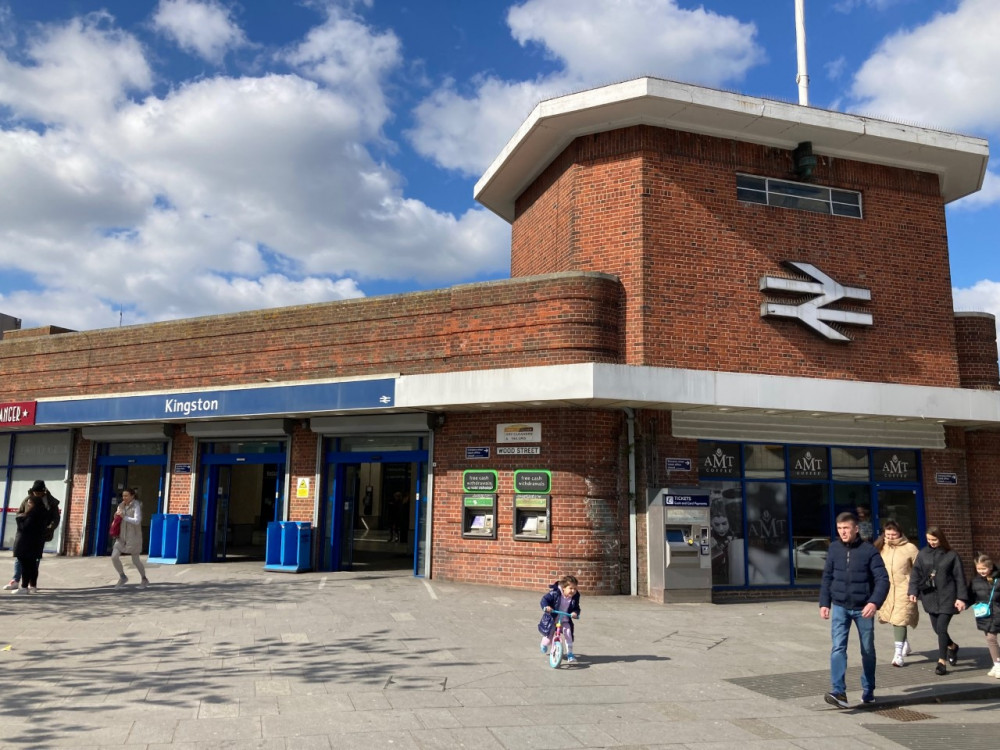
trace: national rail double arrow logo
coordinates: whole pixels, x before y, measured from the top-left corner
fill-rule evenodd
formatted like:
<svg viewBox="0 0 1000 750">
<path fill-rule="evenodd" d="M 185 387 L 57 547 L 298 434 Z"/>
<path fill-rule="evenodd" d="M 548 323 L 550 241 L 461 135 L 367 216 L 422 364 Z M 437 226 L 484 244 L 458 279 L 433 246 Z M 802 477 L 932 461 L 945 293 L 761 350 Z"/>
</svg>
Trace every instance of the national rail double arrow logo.
<svg viewBox="0 0 1000 750">
<path fill-rule="evenodd" d="M 836 341 L 851 341 L 848 337 L 829 325 L 825 321 L 842 324 L 871 326 L 874 322 L 871 314 L 846 310 L 828 309 L 826 306 L 843 299 L 871 301 L 871 293 L 868 289 L 843 286 L 811 264 L 798 262 L 786 261 L 782 264 L 796 272 L 816 280 L 812 282 L 794 278 L 785 278 L 766 276 L 760 279 L 759 290 L 779 292 L 785 295 L 814 295 L 811 299 L 795 304 L 767 301 L 761 303 L 761 317 L 784 317 L 797 319 L 828 339 Z"/>
</svg>

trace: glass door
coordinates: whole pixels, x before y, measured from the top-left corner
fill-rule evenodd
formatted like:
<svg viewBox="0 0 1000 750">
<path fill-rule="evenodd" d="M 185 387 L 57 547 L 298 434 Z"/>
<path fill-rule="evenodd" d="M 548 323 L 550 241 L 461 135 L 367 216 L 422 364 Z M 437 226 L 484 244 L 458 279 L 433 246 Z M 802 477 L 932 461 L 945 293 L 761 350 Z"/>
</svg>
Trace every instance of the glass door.
<svg viewBox="0 0 1000 750">
<path fill-rule="evenodd" d="M 907 538 L 918 547 L 922 546 L 924 522 L 922 504 L 920 500 L 918 488 L 908 487 L 887 487 L 879 485 L 876 490 L 877 499 L 876 508 L 877 515 L 876 519 L 879 529 L 886 520 L 894 520 L 900 527 Z"/>
</svg>

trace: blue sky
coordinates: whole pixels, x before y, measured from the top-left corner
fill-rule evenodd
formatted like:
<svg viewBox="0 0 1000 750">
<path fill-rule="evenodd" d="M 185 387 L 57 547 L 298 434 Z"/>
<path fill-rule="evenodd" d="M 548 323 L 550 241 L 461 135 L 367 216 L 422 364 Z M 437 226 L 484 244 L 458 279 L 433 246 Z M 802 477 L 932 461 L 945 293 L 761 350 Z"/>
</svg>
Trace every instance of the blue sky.
<svg viewBox="0 0 1000 750">
<path fill-rule="evenodd" d="M 473 201 L 472 186 L 534 106 L 543 99 L 645 74 L 797 102 L 794 0 L 525 0 L 513 3 L 490 0 L 242 0 L 0 0 L 0 312 L 22 318 L 24 326 L 51 324 L 82 330 L 224 312 L 428 289 L 509 276 L 509 226 Z M 1000 154 L 1000 3 L 995 0 L 806 0 L 811 105 L 981 136 Z M 1000 255 L 996 252 L 1000 199 L 1000 170 L 994 157 L 982 192 L 947 208 L 956 308 L 1000 313 Z"/>
</svg>

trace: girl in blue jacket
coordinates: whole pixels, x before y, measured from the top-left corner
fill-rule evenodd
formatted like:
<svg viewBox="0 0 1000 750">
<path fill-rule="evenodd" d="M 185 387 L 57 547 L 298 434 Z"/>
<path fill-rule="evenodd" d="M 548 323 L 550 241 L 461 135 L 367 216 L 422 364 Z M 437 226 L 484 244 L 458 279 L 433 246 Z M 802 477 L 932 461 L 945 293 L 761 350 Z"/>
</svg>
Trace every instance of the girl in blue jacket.
<svg viewBox="0 0 1000 750">
<path fill-rule="evenodd" d="M 543 610 L 543 614 L 538 626 L 538 630 L 543 636 L 540 647 L 542 653 L 547 654 L 556 626 L 556 615 L 551 614 L 556 610 L 569 613 L 572 618 L 578 618 L 581 611 L 579 602 L 580 598 L 577 579 L 571 575 L 567 575 L 550 586 L 548 592 L 541 597 L 540 605 Z M 576 662 L 573 650 L 573 640 L 574 630 L 571 618 L 563 626 L 563 637 L 565 641 L 567 662 Z"/>
</svg>

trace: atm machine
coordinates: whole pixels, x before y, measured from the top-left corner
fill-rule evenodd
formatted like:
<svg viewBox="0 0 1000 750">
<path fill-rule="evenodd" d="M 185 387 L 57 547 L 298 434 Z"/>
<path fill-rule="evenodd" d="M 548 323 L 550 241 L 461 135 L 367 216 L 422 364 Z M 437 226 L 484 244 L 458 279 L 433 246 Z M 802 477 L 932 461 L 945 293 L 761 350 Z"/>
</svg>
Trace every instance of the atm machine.
<svg viewBox="0 0 1000 750">
<path fill-rule="evenodd" d="M 688 488 L 663 488 L 650 490 L 647 516 L 649 575 L 649 598 L 660 603 L 683 602 L 711 602 L 712 576 L 710 545 L 710 495 L 708 489 Z"/>
</svg>

